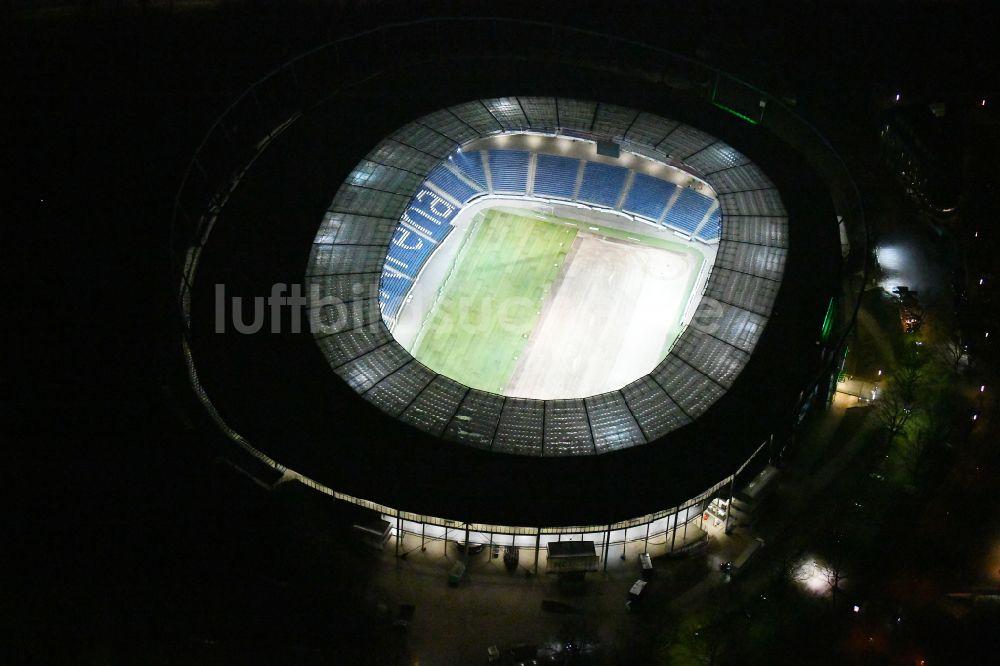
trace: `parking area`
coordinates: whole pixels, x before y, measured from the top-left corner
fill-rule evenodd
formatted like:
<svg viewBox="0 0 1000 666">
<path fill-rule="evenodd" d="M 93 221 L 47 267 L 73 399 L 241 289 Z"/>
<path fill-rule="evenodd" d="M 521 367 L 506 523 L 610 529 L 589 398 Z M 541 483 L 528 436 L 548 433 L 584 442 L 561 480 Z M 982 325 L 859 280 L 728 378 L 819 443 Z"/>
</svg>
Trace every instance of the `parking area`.
<svg viewBox="0 0 1000 666">
<path fill-rule="evenodd" d="M 495 552 L 488 546 L 466 558 L 455 541 L 432 540 L 421 550 L 419 536 L 406 535 L 400 547 L 405 556 L 396 557 L 394 537 L 381 553 L 371 555 L 382 559 L 372 579 L 369 601 L 389 620 L 398 615 L 400 605 L 416 606 L 407 628 L 395 631 L 402 663 L 419 663 L 423 665 L 488 663 L 488 648 L 495 645 L 502 650 L 518 645 L 535 645 L 556 656 L 565 652 L 567 642 L 579 651 L 573 663 L 615 663 L 650 638 L 644 628 L 651 619 L 643 607 L 628 611 L 625 603 L 632 585 L 643 577 L 640 558 L 644 542 L 626 543 L 622 559 L 620 546 L 613 546 L 605 572 L 603 564 L 581 582 L 561 583 L 556 576 L 545 573 L 545 553 L 539 557 L 539 575 L 532 575 L 534 549 L 521 549 L 518 566 L 511 571 L 504 563 L 502 547 Z M 670 560 L 662 554 L 652 557 L 653 573 L 644 594 L 659 601 L 648 605 L 661 613 L 670 606 L 667 599 L 699 593 L 707 581 L 723 582 L 717 565 L 736 544 L 723 534 L 710 539 L 707 548 L 692 556 Z M 456 562 L 467 561 L 468 568 L 457 586 L 449 585 L 449 575 Z"/>
</svg>

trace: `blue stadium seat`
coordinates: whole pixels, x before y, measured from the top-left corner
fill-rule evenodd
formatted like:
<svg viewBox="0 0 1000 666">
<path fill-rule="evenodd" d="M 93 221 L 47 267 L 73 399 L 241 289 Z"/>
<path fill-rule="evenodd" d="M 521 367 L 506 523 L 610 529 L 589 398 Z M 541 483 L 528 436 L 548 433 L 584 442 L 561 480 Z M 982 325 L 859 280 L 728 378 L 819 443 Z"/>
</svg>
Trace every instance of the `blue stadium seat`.
<svg viewBox="0 0 1000 666">
<path fill-rule="evenodd" d="M 692 189 L 684 188 L 668 212 L 664 220 L 664 224 L 689 234 L 693 233 L 704 218 L 713 203 L 713 199 Z"/>
<path fill-rule="evenodd" d="M 614 207 L 617 203 L 628 175 L 628 170 L 622 167 L 593 162 L 588 162 L 585 167 L 583 178 L 577 200 L 584 202 L 607 207 Z"/>
<path fill-rule="evenodd" d="M 402 222 L 396 229 L 391 241 L 385 262 L 385 266 L 393 269 L 401 274 L 411 278 L 416 277 L 424 263 L 436 247 L 435 243 L 410 229 Z"/>
<path fill-rule="evenodd" d="M 701 230 L 697 233 L 696 238 L 706 242 L 718 241 L 721 237 L 721 211 L 717 207 L 712 213 Z"/>
<path fill-rule="evenodd" d="M 637 172 L 623 207 L 625 211 L 652 221 L 658 221 L 664 210 L 668 200 L 676 188 L 675 184 Z"/>
<path fill-rule="evenodd" d="M 453 229 L 451 222 L 464 204 L 486 190 L 486 176 L 481 152 L 457 153 L 449 157 L 451 168 L 441 163 L 432 171 L 426 181 L 459 204 L 458 206 L 426 186 L 419 188 L 404 212 L 391 240 L 380 280 L 379 299 L 380 308 L 387 321 L 394 322 L 417 276 L 435 249 Z M 697 230 L 696 238 L 704 242 L 715 242 L 721 238 L 721 212 L 712 199 L 688 188 L 678 191 L 675 184 L 637 172 L 623 206 L 624 211 L 652 221 L 664 218 L 664 225 L 692 234 Z M 607 207 L 614 207 L 621 196 L 629 172 L 623 167 L 587 161 L 576 201 Z M 573 199 L 581 160 L 561 156 L 538 154 L 532 192 L 542 196 Z M 525 195 L 527 189 L 529 152 L 513 150 L 493 150 L 486 153 L 494 192 Z M 676 198 L 664 217 L 664 211 L 676 191 Z M 453 168 L 460 172 L 480 189 L 458 176 Z M 703 226 L 698 228 L 707 213 L 708 218 Z"/>
<path fill-rule="evenodd" d="M 427 188 L 420 188 L 411 200 L 402 217 L 403 223 L 438 243 L 449 233 L 451 228 L 450 223 L 459 209 Z"/>
<path fill-rule="evenodd" d="M 453 229 L 451 221 L 460 208 L 449 202 L 428 188 L 422 186 L 411 200 L 393 234 L 385 260 L 379 298 L 380 306 L 387 319 L 392 319 L 398 311 L 412 283 L 434 250 Z M 458 199 L 472 189 L 444 167 L 439 165 L 428 179 Z M 458 186 L 464 187 L 460 194 L 454 190 Z"/>
<path fill-rule="evenodd" d="M 580 160 L 559 156 L 538 154 L 536 162 L 536 167 L 533 190 L 533 194 L 569 199 L 573 199 Z"/>
<path fill-rule="evenodd" d="M 480 192 L 475 189 L 462 180 L 443 165 L 440 165 L 432 171 L 427 180 L 434 185 L 460 203 L 464 204 Z"/>
<path fill-rule="evenodd" d="M 392 320 L 396 317 L 412 285 L 412 280 L 405 276 L 389 268 L 385 268 L 381 274 L 379 289 L 379 301 L 381 312 L 385 318 Z"/>
<path fill-rule="evenodd" d="M 448 158 L 464 175 L 486 190 L 487 184 L 481 153 L 478 151 L 474 151 L 467 153 L 460 150 L 453 154 Z"/>
<path fill-rule="evenodd" d="M 493 192 L 522 194 L 526 193 L 528 171 L 528 153 L 524 151 L 504 150 L 493 150 L 488 152 L 489 158 L 489 165 L 492 178 Z"/>
</svg>

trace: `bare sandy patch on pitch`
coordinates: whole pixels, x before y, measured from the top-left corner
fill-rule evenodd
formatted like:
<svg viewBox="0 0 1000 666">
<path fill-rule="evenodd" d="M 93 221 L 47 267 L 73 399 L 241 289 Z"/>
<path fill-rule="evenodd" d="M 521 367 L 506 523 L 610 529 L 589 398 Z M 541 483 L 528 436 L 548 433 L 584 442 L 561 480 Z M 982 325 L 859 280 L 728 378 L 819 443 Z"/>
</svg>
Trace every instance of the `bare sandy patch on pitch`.
<svg viewBox="0 0 1000 666">
<path fill-rule="evenodd" d="M 556 282 L 505 392 L 512 396 L 542 399 L 582 397 L 618 389 L 652 370 L 663 358 L 668 337 L 674 330 L 687 302 L 691 273 L 698 269 L 699 259 L 688 254 L 582 233 L 576 240 L 566 267 Z"/>
</svg>

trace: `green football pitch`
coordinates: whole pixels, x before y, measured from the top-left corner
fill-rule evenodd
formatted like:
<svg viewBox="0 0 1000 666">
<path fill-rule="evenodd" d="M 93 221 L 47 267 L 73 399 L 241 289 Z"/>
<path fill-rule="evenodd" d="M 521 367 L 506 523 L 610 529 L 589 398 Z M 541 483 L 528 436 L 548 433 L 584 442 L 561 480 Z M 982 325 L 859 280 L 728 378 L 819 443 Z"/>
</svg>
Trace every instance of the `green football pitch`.
<svg viewBox="0 0 1000 666">
<path fill-rule="evenodd" d="M 518 365 L 518 360 L 527 345 L 556 280 L 579 233 L 596 235 L 697 256 L 698 264 L 690 274 L 686 287 L 689 296 L 702 261 L 701 254 L 687 245 L 670 240 L 631 233 L 609 227 L 506 208 L 493 208 L 482 212 L 474 219 L 420 326 L 411 353 L 434 371 L 481 390 L 503 393 Z M 667 346 L 676 334 L 676 330 L 669 335 Z"/>
<path fill-rule="evenodd" d="M 577 234 L 574 227 L 492 209 L 477 218 L 463 240 L 463 244 L 434 304 L 426 316 L 413 351 L 414 356 L 439 373 L 456 378 L 472 387 L 493 392 L 502 392 L 516 367 L 519 354 L 526 344 L 548 293 Z"/>
</svg>

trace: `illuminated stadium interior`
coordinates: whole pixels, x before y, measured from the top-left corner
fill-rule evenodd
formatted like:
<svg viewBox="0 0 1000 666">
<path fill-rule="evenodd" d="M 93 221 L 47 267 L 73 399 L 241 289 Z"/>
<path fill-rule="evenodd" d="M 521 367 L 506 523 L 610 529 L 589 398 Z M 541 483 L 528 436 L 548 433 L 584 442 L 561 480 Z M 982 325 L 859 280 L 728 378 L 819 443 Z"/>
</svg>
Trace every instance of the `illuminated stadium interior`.
<svg viewBox="0 0 1000 666">
<path fill-rule="evenodd" d="M 710 270 L 718 235 L 718 206 L 708 186 L 685 171 L 630 154 L 612 158 L 596 155 L 594 142 L 530 135 L 505 134 L 477 141 L 450 156 L 419 189 L 396 230 L 381 277 L 381 312 L 396 340 L 429 368 L 474 388 L 517 397 L 545 399 L 578 398 L 614 390 L 651 371 L 660 362 L 697 305 L 698 290 Z M 433 230 L 440 221 L 448 234 L 436 245 Z"/>
<path fill-rule="evenodd" d="M 311 289 L 321 298 L 311 312 L 316 340 L 334 371 L 358 393 L 385 412 L 429 433 L 478 448 L 523 455 L 557 456 L 598 454 L 650 442 L 696 419 L 727 391 L 747 362 L 765 326 L 783 275 L 787 241 L 787 213 L 776 187 L 760 169 L 731 146 L 687 124 L 620 106 L 563 98 L 511 97 L 478 100 L 434 112 L 402 127 L 375 147 L 341 185 L 315 238 L 307 272 Z"/>
</svg>

